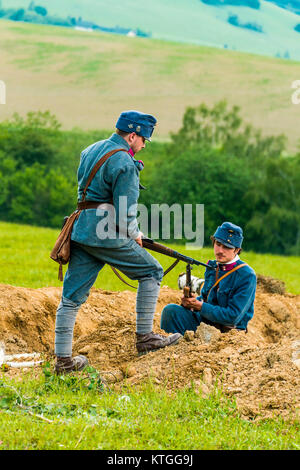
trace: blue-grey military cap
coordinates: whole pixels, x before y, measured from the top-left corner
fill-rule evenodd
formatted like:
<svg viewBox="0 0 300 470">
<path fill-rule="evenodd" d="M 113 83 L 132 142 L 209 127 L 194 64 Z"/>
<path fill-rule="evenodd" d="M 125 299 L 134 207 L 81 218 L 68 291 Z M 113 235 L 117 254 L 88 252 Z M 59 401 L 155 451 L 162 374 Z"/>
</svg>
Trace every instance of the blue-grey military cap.
<svg viewBox="0 0 300 470">
<path fill-rule="evenodd" d="M 116 128 L 124 132 L 128 132 L 129 133 L 134 132 L 139 135 L 145 138 L 146 140 L 151 141 L 151 137 L 153 133 L 154 129 L 157 122 L 156 118 L 152 115 L 133 110 L 129 110 L 121 113 L 116 124 Z"/>
<path fill-rule="evenodd" d="M 213 236 L 217 241 L 230 248 L 241 248 L 243 239 L 243 232 L 242 228 L 230 222 L 225 222 L 220 226 L 219 226 Z"/>
</svg>

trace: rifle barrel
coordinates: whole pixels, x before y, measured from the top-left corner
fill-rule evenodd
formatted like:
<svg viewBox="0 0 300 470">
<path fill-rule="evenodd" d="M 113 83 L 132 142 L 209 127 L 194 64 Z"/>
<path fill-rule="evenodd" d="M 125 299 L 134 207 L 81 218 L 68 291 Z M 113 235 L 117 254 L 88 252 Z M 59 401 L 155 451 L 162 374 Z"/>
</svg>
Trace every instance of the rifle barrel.
<svg viewBox="0 0 300 470">
<path fill-rule="evenodd" d="M 208 265 L 210 264 L 203 263 L 190 257 L 184 255 L 161 244 L 156 242 L 151 239 L 147 238 L 142 238 L 142 241 L 143 247 L 159 253 L 164 254 L 170 257 L 178 259 L 188 264 L 200 265 L 211 269 L 217 269 L 212 266 Z"/>
</svg>

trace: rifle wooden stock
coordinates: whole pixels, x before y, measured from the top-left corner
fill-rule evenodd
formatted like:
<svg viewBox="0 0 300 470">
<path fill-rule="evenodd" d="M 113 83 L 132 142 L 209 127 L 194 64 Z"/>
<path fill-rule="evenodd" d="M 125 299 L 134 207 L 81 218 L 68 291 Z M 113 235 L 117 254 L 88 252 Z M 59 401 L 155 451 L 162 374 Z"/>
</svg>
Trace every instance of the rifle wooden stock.
<svg viewBox="0 0 300 470">
<path fill-rule="evenodd" d="M 154 240 L 142 238 L 142 241 L 143 247 L 159 253 L 164 254 L 171 257 L 177 258 L 178 257 L 173 254 L 177 253 L 175 251 L 159 243 L 152 241 Z"/>
<path fill-rule="evenodd" d="M 192 292 L 191 277 L 191 268 L 190 264 L 187 264 L 186 267 L 186 285 L 183 289 L 183 293 L 185 298 L 187 298 L 191 297 Z"/>
<path fill-rule="evenodd" d="M 191 296 L 191 292 L 189 287 L 185 286 L 183 289 L 183 293 L 185 298 L 190 298 Z"/>
</svg>

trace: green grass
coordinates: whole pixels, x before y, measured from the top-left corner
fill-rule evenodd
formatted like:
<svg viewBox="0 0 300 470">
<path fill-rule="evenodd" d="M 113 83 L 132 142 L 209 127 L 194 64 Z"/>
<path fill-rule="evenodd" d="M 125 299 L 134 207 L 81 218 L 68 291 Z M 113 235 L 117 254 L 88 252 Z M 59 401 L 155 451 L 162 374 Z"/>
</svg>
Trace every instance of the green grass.
<svg viewBox="0 0 300 470">
<path fill-rule="evenodd" d="M 205 398 L 196 393 L 193 386 L 170 394 L 163 389 L 157 390 L 150 382 L 140 389 L 133 389 L 125 385 L 121 391 L 112 390 L 103 392 L 95 386 L 96 373 L 91 369 L 89 375 L 85 372 L 77 377 L 66 376 L 58 378 L 52 375 L 50 368 L 46 365 L 44 369 L 45 375 L 38 378 L 33 377 L 32 373 L 23 374 L 22 381 L 17 382 L 6 377 L 4 372 L 0 373 L 0 450 L 40 449 L 67 450 L 73 449 L 84 450 L 90 449 L 109 450 L 140 450 L 153 449 L 157 450 L 234 449 L 299 449 L 299 422 L 285 422 L 280 419 L 255 422 L 246 421 L 240 417 L 234 402 L 224 397 L 220 391 L 215 390 L 212 394 Z"/>
<path fill-rule="evenodd" d="M 1 245 L 0 250 L 0 265 L 4 267 L 0 274 L 0 283 L 32 288 L 36 288 L 52 286 L 63 286 L 57 277 L 58 269 L 58 264 L 51 260 L 49 256 L 59 232 L 58 230 L 0 222 Z M 274 277 L 283 280 L 286 284 L 287 291 L 294 294 L 300 294 L 300 287 L 299 257 L 289 257 L 265 254 L 257 254 L 250 252 L 242 252 L 242 259 L 252 266 L 256 273 Z M 99 275 L 94 287 L 110 290 L 133 290 L 121 282 L 106 265 Z M 174 245 L 168 245 L 181 252 L 206 263 L 208 259 L 213 259 L 213 248 L 204 248 L 200 250 L 186 250 L 184 246 Z M 164 278 L 163 285 L 167 285 L 172 288 L 177 288 L 177 282 L 178 274 L 185 270 L 185 263 L 180 264 Z M 173 262 L 171 258 L 152 252 L 165 269 Z M 196 276 L 203 277 L 205 268 L 195 268 L 192 273 Z"/>
</svg>

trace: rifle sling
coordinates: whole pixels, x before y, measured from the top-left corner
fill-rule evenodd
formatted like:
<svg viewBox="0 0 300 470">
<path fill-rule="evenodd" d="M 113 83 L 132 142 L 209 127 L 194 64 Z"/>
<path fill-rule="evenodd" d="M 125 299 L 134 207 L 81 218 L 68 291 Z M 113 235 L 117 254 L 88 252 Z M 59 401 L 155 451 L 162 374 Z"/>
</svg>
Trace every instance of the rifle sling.
<svg viewBox="0 0 300 470">
<path fill-rule="evenodd" d="M 172 265 L 164 272 L 164 276 L 165 276 L 178 264 L 180 260 L 178 259 L 177 258 L 173 264 L 172 262 Z"/>
<path fill-rule="evenodd" d="M 121 281 L 127 285 L 132 288 L 137 289 L 137 287 L 133 286 L 125 281 L 122 277 L 114 267 L 110 265 L 111 268 L 115 274 Z"/>
<path fill-rule="evenodd" d="M 124 279 L 116 269 L 112 266 L 110 266 L 113 271 L 118 278 L 124 283 L 130 287 L 136 289 L 138 288 L 134 286 L 133 286 L 125 281 Z M 164 276 L 168 274 L 179 262 L 178 258 L 164 273 Z"/>
<path fill-rule="evenodd" d="M 120 151 L 127 151 L 123 148 L 119 148 L 111 151 L 101 157 L 99 161 L 94 165 L 83 190 L 81 202 L 85 201 L 86 193 L 88 188 L 90 184 L 97 172 L 100 168 L 111 156 Z"/>
</svg>

